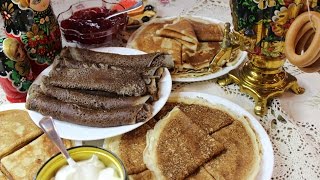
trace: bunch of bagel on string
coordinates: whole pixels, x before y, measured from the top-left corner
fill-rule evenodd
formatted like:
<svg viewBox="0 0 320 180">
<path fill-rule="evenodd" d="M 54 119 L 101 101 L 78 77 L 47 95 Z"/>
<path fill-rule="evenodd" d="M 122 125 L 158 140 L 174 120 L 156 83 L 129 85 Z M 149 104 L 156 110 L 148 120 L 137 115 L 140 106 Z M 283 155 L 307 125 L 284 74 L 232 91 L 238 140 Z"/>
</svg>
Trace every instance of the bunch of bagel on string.
<svg viewBox="0 0 320 180">
<path fill-rule="evenodd" d="M 288 60 L 294 65 L 295 65 L 305 72 L 315 72 L 320 70 L 320 13 L 315 11 L 309 11 L 301 14 L 294 20 L 287 32 L 285 40 L 285 53 Z"/>
</svg>

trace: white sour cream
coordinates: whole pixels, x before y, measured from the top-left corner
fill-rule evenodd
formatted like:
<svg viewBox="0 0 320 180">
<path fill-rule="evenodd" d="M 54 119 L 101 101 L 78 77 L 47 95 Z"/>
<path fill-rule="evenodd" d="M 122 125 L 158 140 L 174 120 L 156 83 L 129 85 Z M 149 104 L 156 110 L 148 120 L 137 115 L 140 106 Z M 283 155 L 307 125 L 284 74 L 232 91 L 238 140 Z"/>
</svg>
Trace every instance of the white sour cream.
<svg viewBox="0 0 320 180">
<path fill-rule="evenodd" d="M 121 180 L 114 168 L 110 167 L 105 167 L 105 165 L 100 161 L 96 155 L 93 155 L 90 159 L 82 161 L 77 162 L 76 166 L 67 165 L 58 170 L 54 179 L 57 180 L 109 180 Z"/>
</svg>

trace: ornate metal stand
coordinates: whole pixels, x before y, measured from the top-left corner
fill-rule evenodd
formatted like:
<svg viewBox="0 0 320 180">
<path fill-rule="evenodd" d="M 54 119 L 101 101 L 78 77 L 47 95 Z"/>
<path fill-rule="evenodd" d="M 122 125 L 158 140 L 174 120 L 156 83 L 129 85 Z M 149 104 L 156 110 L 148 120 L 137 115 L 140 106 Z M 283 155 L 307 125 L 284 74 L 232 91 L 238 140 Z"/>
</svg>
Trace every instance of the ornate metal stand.
<svg viewBox="0 0 320 180">
<path fill-rule="evenodd" d="M 281 68 L 277 70 L 271 70 L 263 69 L 254 66 L 251 62 L 247 62 L 245 65 L 238 69 L 232 71 L 223 79 L 218 80 L 218 83 L 223 86 L 233 83 L 239 85 L 241 91 L 250 95 L 254 98 L 255 102 L 255 106 L 254 111 L 256 115 L 262 116 L 266 113 L 267 109 L 267 105 L 268 101 L 275 97 L 280 95 L 289 89 L 293 91 L 293 92 L 297 94 L 301 94 L 304 92 L 304 88 L 299 87 L 296 78 L 290 74 L 286 72 Z"/>
</svg>

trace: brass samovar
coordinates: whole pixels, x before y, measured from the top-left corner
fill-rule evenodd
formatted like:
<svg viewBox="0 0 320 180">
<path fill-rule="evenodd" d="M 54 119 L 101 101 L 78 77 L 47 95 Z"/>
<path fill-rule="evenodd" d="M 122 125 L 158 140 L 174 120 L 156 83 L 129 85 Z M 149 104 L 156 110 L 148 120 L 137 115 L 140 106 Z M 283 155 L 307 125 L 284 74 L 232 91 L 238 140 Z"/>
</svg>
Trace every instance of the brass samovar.
<svg viewBox="0 0 320 180">
<path fill-rule="evenodd" d="M 261 116 L 266 113 L 268 100 L 280 95 L 289 89 L 298 94 L 304 93 L 304 88 L 299 87 L 296 78 L 284 70 L 283 66 L 286 60 L 284 52 L 284 44 L 286 32 L 295 18 L 301 13 L 308 10 L 307 3 L 312 8 L 317 6 L 317 0 L 307 2 L 299 0 L 288 1 L 274 0 L 231 0 L 230 5 L 232 13 L 233 23 L 233 29 L 230 34 L 226 33 L 222 47 L 225 49 L 239 48 L 244 51 L 248 51 L 248 61 L 239 68 L 232 71 L 225 77 L 217 81 L 222 86 L 232 83 L 239 84 L 240 90 L 252 96 L 255 101 L 255 106 L 254 110 L 255 114 Z M 230 31 L 227 23 L 225 33 Z"/>
</svg>

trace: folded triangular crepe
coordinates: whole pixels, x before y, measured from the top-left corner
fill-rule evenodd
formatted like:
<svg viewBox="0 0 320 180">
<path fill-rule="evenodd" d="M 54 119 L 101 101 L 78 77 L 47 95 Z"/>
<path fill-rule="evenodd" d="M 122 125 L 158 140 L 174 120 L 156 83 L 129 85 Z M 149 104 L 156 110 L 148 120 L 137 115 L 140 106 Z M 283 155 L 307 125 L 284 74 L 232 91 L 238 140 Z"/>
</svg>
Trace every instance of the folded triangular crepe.
<svg viewBox="0 0 320 180">
<path fill-rule="evenodd" d="M 186 19 L 177 19 L 171 24 L 167 24 L 161 29 L 156 31 L 156 34 L 160 36 L 176 39 L 177 40 L 185 46 L 187 47 L 191 50 L 196 51 L 197 49 L 198 44 L 198 40 L 195 33 L 193 28 L 189 21 Z"/>
<path fill-rule="evenodd" d="M 204 100 L 190 100 L 186 99 L 182 100 L 178 100 L 173 98 L 171 98 L 155 117 L 155 119 L 161 119 L 176 106 L 182 111 L 196 124 L 201 128 L 208 134 L 211 134 L 217 131 L 226 126 L 230 125 L 235 120 L 233 116 L 219 108 L 214 106 L 210 104 Z"/>
<path fill-rule="evenodd" d="M 182 61 L 181 56 L 182 44 L 178 41 L 174 39 L 153 36 L 152 39 L 153 44 L 152 47 L 156 49 L 160 50 L 160 52 L 166 52 L 171 55 L 172 55 L 173 61 L 174 59 L 175 69 L 181 70 L 182 68 Z"/>
<path fill-rule="evenodd" d="M 9 154 L 22 147 L 34 139 L 38 136 L 40 136 L 42 133 L 41 129 L 39 128 L 34 124 L 27 111 L 21 110 L 7 110 L 9 111 L 4 111 L 0 112 L 0 125 L 1 129 L 0 138 L 0 159 L 4 156 Z"/>
<path fill-rule="evenodd" d="M 147 168 L 143 161 L 143 152 L 146 146 L 146 137 L 147 131 L 153 128 L 155 123 L 156 123 L 154 119 L 150 119 L 147 123 L 136 129 L 125 134 L 105 139 L 104 146 L 105 144 L 105 148 L 115 153 L 122 161 L 123 162 L 126 169 L 128 175 L 141 173 L 142 172 L 146 170 L 147 170 Z"/>
<path fill-rule="evenodd" d="M 223 37 L 223 26 L 222 24 L 214 23 L 210 23 L 207 21 L 195 18 L 188 18 L 189 21 L 194 29 L 197 39 L 202 42 L 213 41 L 222 41 Z"/>
<path fill-rule="evenodd" d="M 201 42 L 203 43 L 199 43 L 199 46 L 197 51 L 196 52 L 190 51 L 188 47 L 186 46 L 182 46 L 182 57 L 183 67 L 186 69 L 200 69 L 208 67 L 210 63 L 213 59 L 220 49 L 220 43 L 218 42 Z"/>
<path fill-rule="evenodd" d="M 52 156 L 58 153 L 59 151 L 47 136 L 44 134 L 39 137 L 30 143 L 19 150 L 1 159 L 2 169 L 10 176 L 15 180 L 33 180 L 36 173 L 43 164 Z M 63 140 L 64 144 L 68 148 L 72 146 L 72 142 L 69 140 Z"/>
<path fill-rule="evenodd" d="M 240 180 L 254 180 L 260 168 L 260 145 L 254 132 L 251 128 L 249 122 L 244 118 L 234 121 L 232 125 L 230 125 L 213 134 L 212 136 L 226 147 L 226 151 L 220 155 L 210 161 L 204 165 L 205 169 L 216 179 L 222 179 L 231 180 L 235 179 Z"/>
<path fill-rule="evenodd" d="M 153 38 L 154 37 L 156 36 L 156 32 L 157 30 L 162 28 L 165 24 L 173 22 L 171 21 L 159 21 L 155 20 L 155 21 L 150 22 L 138 29 L 131 37 L 128 43 L 127 47 L 132 48 L 138 49 L 145 52 L 150 53 L 156 52 L 160 52 L 161 43 L 154 43 Z"/>
<path fill-rule="evenodd" d="M 147 136 L 147 145 L 143 157 L 148 169 L 152 171 L 157 179 L 184 179 L 194 172 L 198 167 L 202 165 L 207 161 L 220 153 L 224 149 L 223 145 L 210 136 L 193 122 L 180 109 L 176 107 L 165 117 L 156 124 L 153 130 L 148 131 Z"/>
<path fill-rule="evenodd" d="M 181 52 L 181 43 L 174 39 L 162 37 L 160 37 L 156 35 L 156 31 L 162 28 L 165 24 L 172 23 L 172 21 L 162 21 L 164 20 L 159 21 L 155 20 L 140 28 L 137 32 L 132 35 L 127 46 L 131 48 L 139 49 L 140 50 L 148 53 L 161 52 L 171 54 L 174 62 L 175 69 L 182 69 Z"/>
</svg>

